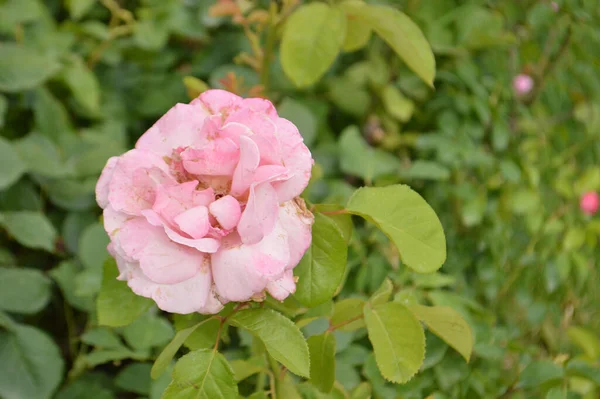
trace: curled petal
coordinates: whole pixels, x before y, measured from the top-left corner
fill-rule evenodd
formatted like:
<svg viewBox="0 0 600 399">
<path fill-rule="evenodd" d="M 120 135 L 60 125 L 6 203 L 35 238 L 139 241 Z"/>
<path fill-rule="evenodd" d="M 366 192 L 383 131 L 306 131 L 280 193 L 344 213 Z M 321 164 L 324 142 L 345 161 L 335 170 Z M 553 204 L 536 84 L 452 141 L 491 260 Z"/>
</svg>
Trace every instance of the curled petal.
<svg viewBox="0 0 600 399">
<path fill-rule="evenodd" d="M 240 146 L 240 158 L 233 175 L 231 190 L 231 194 L 234 196 L 239 196 L 248 190 L 260 161 L 260 153 L 257 145 L 251 139 L 246 136 L 239 136 Z"/>
<path fill-rule="evenodd" d="M 266 287 L 267 290 L 271 296 L 280 301 L 284 300 L 291 294 L 295 293 L 296 289 L 296 281 L 294 276 L 292 270 L 288 270 L 284 272 L 282 277 L 276 280 L 269 282 Z"/>
<path fill-rule="evenodd" d="M 314 221 L 314 217 L 306 208 L 303 200 L 297 199 L 285 203 L 279 207 L 279 222 L 288 235 L 288 242 L 290 253 L 290 262 L 285 269 L 293 269 L 300 261 L 302 257 L 311 244 L 312 236 L 311 229 Z"/>
<path fill-rule="evenodd" d="M 228 114 L 233 111 L 234 108 L 238 107 L 242 100 L 242 98 L 232 93 L 222 90 L 215 89 L 203 92 L 199 97 L 191 102 L 191 104 L 199 104 L 211 114 Z"/>
<path fill-rule="evenodd" d="M 174 221 L 182 231 L 191 236 L 192 238 L 197 239 L 204 237 L 208 232 L 211 226 L 209 220 L 208 208 L 204 206 L 199 206 L 187 210 L 174 218 Z"/>
<path fill-rule="evenodd" d="M 96 195 L 96 199 L 99 206 L 104 209 L 108 206 L 109 202 L 108 195 L 109 197 L 109 185 L 113 175 L 114 169 L 118 161 L 118 157 L 110 157 L 105 166 L 97 183 L 95 191 Z"/>
<path fill-rule="evenodd" d="M 251 186 L 247 205 L 240 218 L 237 229 L 243 243 L 248 245 L 257 243 L 272 231 L 277 220 L 278 206 L 278 201 L 277 194 L 269 182 Z"/>
<path fill-rule="evenodd" d="M 181 157 L 183 161 L 183 165 L 187 172 L 197 175 L 222 176 L 228 176 L 233 173 L 238 162 L 240 154 L 238 146 L 231 139 L 217 139 L 200 149 L 189 148 L 181 153 Z"/>
<path fill-rule="evenodd" d="M 211 203 L 209 208 L 210 212 L 216 219 L 223 229 L 230 230 L 236 227 L 240 219 L 241 213 L 240 204 L 234 197 L 227 195 L 212 203 Z"/>
</svg>

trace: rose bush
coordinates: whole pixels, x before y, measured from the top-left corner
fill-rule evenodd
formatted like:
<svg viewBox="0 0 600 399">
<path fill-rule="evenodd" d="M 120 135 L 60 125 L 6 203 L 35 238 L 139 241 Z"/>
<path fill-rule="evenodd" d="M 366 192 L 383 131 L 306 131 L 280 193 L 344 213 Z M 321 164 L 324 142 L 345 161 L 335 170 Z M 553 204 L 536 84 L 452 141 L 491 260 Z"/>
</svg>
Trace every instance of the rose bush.
<svg viewBox="0 0 600 399">
<path fill-rule="evenodd" d="M 125 280 L 136 294 L 153 299 L 161 309 L 175 313 L 216 313 L 229 301 L 261 300 L 267 291 L 276 299 L 282 300 L 295 291 L 294 268 L 310 245 L 313 217 L 299 197 L 309 181 L 313 162 L 311 155 L 295 125 L 278 115 L 270 101 L 258 98 L 244 99 L 223 90 L 209 90 L 188 104 L 176 104 L 140 138 L 133 150 L 108 160 L 96 187 L 97 202 L 103 208 L 104 226 L 111 239 L 108 249 L 115 258 L 120 271 L 119 279 Z"/>
</svg>

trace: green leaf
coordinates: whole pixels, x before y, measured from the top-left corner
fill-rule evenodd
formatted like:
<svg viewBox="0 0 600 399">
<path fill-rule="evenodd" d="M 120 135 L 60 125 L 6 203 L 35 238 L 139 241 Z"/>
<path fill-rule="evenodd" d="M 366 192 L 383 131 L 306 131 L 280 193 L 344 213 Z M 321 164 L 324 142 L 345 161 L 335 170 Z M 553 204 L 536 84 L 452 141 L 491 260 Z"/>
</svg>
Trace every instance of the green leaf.
<svg viewBox="0 0 600 399">
<path fill-rule="evenodd" d="M 123 329 L 123 336 L 130 347 L 134 349 L 147 349 L 164 345 L 172 339 L 174 334 L 171 324 L 164 318 L 149 314 L 145 314 L 135 320 Z"/>
<path fill-rule="evenodd" d="M 335 303 L 333 315 L 332 314 L 330 325 L 335 326 L 362 315 L 365 302 L 365 300 L 358 298 L 349 298 Z M 335 329 L 337 330 L 342 331 L 353 331 L 365 327 L 365 323 L 363 317 Z"/>
<path fill-rule="evenodd" d="M 567 333 L 570 340 L 581 348 L 591 359 L 595 359 L 600 358 L 600 338 L 595 334 L 591 331 L 582 327 L 574 326 L 568 327 Z"/>
<path fill-rule="evenodd" d="M 12 34 L 15 30 L 17 24 L 21 24 L 35 21 L 43 15 L 43 7 L 38 0 L 5 0 L 0 3 L 0 32 Z"/>
<path fill-rule="evenodd" d="M 230 364 L 234 372 L 235 379 L 239 382 L 253 375 L 266 370 L 264 356 L 259 356 L 246 360 L 234 360 L 230 362 Z"/>
<path fill-rule="evenodd" d="M 372 34 L 372 30 L 370 26 L 362 20 L 351 15 L 347 15 L 347 24 L 346 35 L 342 47 L 345 52 L 350 52 L 358 50 L 366 46 Z"/>
<path fill-rule="evenodd" d="M 177 332 L 175 336 L 168 345 L 167 345 L 156 359 L 152 368 L 151 373 L 152 378 L 155 379 L 159 377 L 167 368 L 176 353 L 186 340 L 197 328 L 210 321 L 216 319 L 209 318 L 195 325 Z"/>
<path fill-rule="evenodd" d="M 388 302 L 392 293 L 393 289 L 393 285 L 390 279 L 386 278 L 378 289 L 372 295 L 369 301 L 373 306 L 381 304 Z"/>
<path fill-rule="evenodd" d="M 64 364 L 58 347 L 45 333 L 33 327 L 18 325 L 14 325 L 11 331 L 0 330 L 0 384 L 0 397 L 7 399 L 45 399 L 50 398 L 62 379 Z"/>
<path fill-rule="evenodd" d="M 293 322 L 279 313 L 269 309 L 247 309 L 235 313 L 229 320 L 231 325 L 245 329 L 261 340 L 264 344 L 269 354 L 276 360 L 282 364 L 292 372 L 300 376 L 308 377 L 310 365 L 308 347 L 303 335 Z"/>
<path fill-rule="evenodd" d="M 97 300 L 98 324 L 113 327 L 125 326 L 131 323 L 152 306 L 153 300 L 136 295 L 128 286 L 126 282 L 117 280 L 118 272 L 115 261 L 112 258 L 104 262 L 102 287 Z"/>
<path fill-rule="evenodd" d="M 0 91 L 15 92 L 31 89 L 37 86 L 55 74 L 59 70 L 60 65 L 54 56 L 43 54 L 39 50 L 22 46 L 17 44 L 4 42 L 0 44 L 0 72 Z"/>
<path fill-rule="evenodd" d="M 420 29 L 408 16 L 396 9 L 388 6 L 368 5 L 357 2 L 347 2 L 340 4 L 348 15 L 362 21 L 371 27 L 375 33 L 388 43 L 392 48 L 414 72 L 432 88 L 435 75 L 435 61 L 433 53 L 429 44 Z"/>
<path fill-rule="evenodd" d="M 372 395 L 372 390 L 371 385 L 367 382 L 363 382 L 360 384 L 351 392 L 350 399 L 371 399 Z"/>
<path fill-rule="evenodd" d="M 238 390 L 234 377 L 233 371 L 225 358 L 221 354 L 214 350 L 203 349 L 192 352 L 182 357 L 176 364 L 173 373 L 173 380 L 163 394 L 162 399 L 203 399 L 226 398 L 237 398 Z"/>
<path fill-rule="evenodd" d="M 423 329 L 420 323 L 407 308 L 397 302 L 392 302 L 375 306 L 368 304 L 364 307 L 365 320 L 369 338 L 373 346 L 378 367 L 382 374 L 387 380 L 397 383 L 404 383 L 410 380 L 419 369 L 424 360 L 425 350 L 425 338 Z"/>
<path fill-rule="evenodd" d="M 193 76 L 186 76 L 182 79 L 187 90 L 188 96 L 191 100 L 196 98 L 205 91 L 209 90 L 209 86 L 204 81 Z"/>
<path fill-rule="evenodd" d="M 382 91 L 381 95 L 384 106 L 387 112 L 393 117 L 401 122 L 407 122 L 412 117 L 415 107 L 413 101 L 406 97 L 396 86 L 389 84 Z"/>
<path fill-rule="evenodd" d="M 461 315 L 457 311 L 450 307 L 442 306 L 429 307 L 415 304 L 407 306 L 410 311 L 434 333 L 462 355 L 464 359 L 469 362 L 474 343 L 473 334 L 470 327 Z"/>
<path fill-rule="evenodd" d="M 3 190 L 15 183 L 26 171 L 26 166 L 25 164 L 18 155 L 12 143 L 0 136 L 0 190 Z"/>
<path fill-rule="evenodd" d="M 411 164 L 409 168 L 401 171 L 402 177 L 409 179 L 422 179 L 442 181 L 448 180 L 450 176 L 450 171 L 444 166 L 436 162 L 420 160 L 417 160 Z"/>
<path fill-rule="evenodd" d="M 291 15 L 286 23 L 281 44 L 281 61 L 284 72 L 298 87 L 308 86 L 316 82 L 327 70 L 331 65 L 340 51 L 346 34 L 346 19 L 344 13 L 338 8 L 322 3 L 311 3 L 300 7 Z"/>
<path fill-rule="evenodd" d="M 6 115 L 8 108 L 8 101 L 5 95 L 0 95 L 0 128 L 3 128 L 5 124 L 6 120 Z"/>
<path fill-rule="evenodd" d="M 77 20 L 81 19 L 92 7 L 96 2 L 96 0 L 66 0 L 66 6 L 72 19 Z"/>
<path fill-rule="evenodd" d="M 9 212 L 3 213 L 0 217 L 0 225 L 5 228 L 10 235 L 18 242 L 26 247 L 43 249 L 49 252 L 53 252 L 55 248 L 55 242 L 57 237 L 57 233 L 54 227 L 46 217 L 45 215 L 39 212 L 29 211 L 19 211 L 17 212 Z"/>
<path fill-rule="evenodd" d="M 0 267 L 0 310 L 11 312 L 29 314 L 35 313 L 43 309 L 47 304 L 50 299 L 51 291 L 51 280 L 45 276 L 42 272 L 34 269 L 10 268 Z"/>
<path fill-rule="evenodd" d="M 147 363 L 131 363 L 119 372 L 115 379 L 116 386 L 126 391 L 136 393 L 142 395 L 147 395 L 150 390 L 151 381 L 150 372 L 151 365 Z"/>
<path fill-rule="evenodd" d="M 334 334 L 327 330 L 324 334 L 311 336 L 307 341 L 310 355 L 310 379 L 312 384 L 322 392 L 328 393 L 332 390 L 335 379 L 335 365 L 336 339 Z"/>
<path fill-rule="evenodd" d="M 79 269 L 74 262 L 66 261 L 61 263 L 49 272 L 51 276 L 58 284 L 62 292 L 63 296 L 70 305 L 79 310 L 89 312 L 94 308 L 94 302 L 92 297 L 83 297 L 77 293 L 77 281 Z"/>
<path fill-rule="evenodd" d="M 43 135 L 35 133 L 31 133 L 15 143 L 16 150 L 27 165 L 28 172 L 37 174 L 48 177 L 63 177 L 71 174 L 70 168 L 65 163 L 62 158 L 59 147 L 47 137 Z"/>
<path fill-rule="evenodd" d="M 117 349 L 125 347 L 116 333 L 111 329 L 103 327 L 97 327 L 99 328 L 94 328 L 85 332 L 81 337 L 82 342 L 92 346 L 111 349 Z"/>
<path fill-rule="evenodd" d="M 368 145 L 361 135 L 357 126 L 350 126 L 343 131 L 339 140 L 340 166 L 343 172 L 356 176 L 362 177 L 368 182 L 384 174 L 395 174 L 400 168 L 400 163 L 397 157 L 382 150 L 374 148 Z"/>
<path fill-rule="evenodd" d="M 92 269 L 101 269 L 104 263 L 109 256 L 106 248 L 110 240 L 101 223 L 95 223 L 86 227 L 82 233 L 79 242 L 79 247 L 78 252 L 79 258 L 85 267 Z"/>
<path fill-rule="evenodd" d="M 47 88 L 42 86 L 37 88 L 34 92 L 35 96 L 33 106 L 35 124 L 35 128 L 37 132 L 51 139 L 56 143 L 62 143 L 65 138 L 74 137 L 72 124 L 67 111 L 63 104 Z M 52 176 L 57 171 L 45 171 Z"/>
<path fill-rule="evenodd" d="M 342 213 L 341 214 L 327 215 L 337 226 L 347 245 L 350 241 L 352 236 L 353 229 L 353 225 L 351 215 Z M 341 205 L 333 204 L 314 204 L 313 214 L 327 212 L 341 211 L 345 208 Z"/>
<path fill-rule="evenodd" d="M 446 245 L 444 233 L 441 223 L 433 210 L 420 195 L 405 185 L 394 185 L 386 187 L 376 188 L 366 187 L 358 189 L 348 201 L 347 208 L 349 212 L 360 216 L 374 223 L 388 236 L 398 249 L 402 262 L 419 273 L 430 273 L 440 268 L 446 257 Z"/>
<path fill-rule="evenodd" d="M 346 268 L 347 250 L 347 245 L 336 223 L 330 218 L 322 214 L 316 214 L 314 224 L 312 228 L 312 243 L 293 272 L 298 278 L 296 290 L 294 297 L 304 305 L 311 307 L 321 304 L 332 297 L 342 280 Z"/>
<path fill-rule="evenodd" d="M 281 103 L 277 109 L 278 115 L 283 118 L 287 119 L 295 124 L 304 139 L 305 144 L 309 146 L 313 143 L 317 133 L 317 120 L 309 108 L 302 104 L 290 98 L 286 97 Z"/>
<path fill-rule="evenodd" d="M 298 391 L 296 387 L 298 385 L 294 381 L 289 374 L 286 374 L 283 379 L 277 382 L 276 387 L 277 398 L 294 399 L 303 399 L 303 398 Z"/>
<path fill-rule="evenodd" d="M 87 66 L 81 58 L 74 58 L 65 67 L 61 75 L 61 78 L 72 93 L 75 100 L 87 113 L 95 115 L 100 111 L 100 88 L 96 76 Z"/>
<path fill-rule="evenodd" d="M 564 370 L 558 365 L 549 360 L 540 360 L 531 362 L 521 373 L 517 387 L 528 388 L 534 388 L 551 381 L 560 379 L 564 377 Z"/>
</svg>

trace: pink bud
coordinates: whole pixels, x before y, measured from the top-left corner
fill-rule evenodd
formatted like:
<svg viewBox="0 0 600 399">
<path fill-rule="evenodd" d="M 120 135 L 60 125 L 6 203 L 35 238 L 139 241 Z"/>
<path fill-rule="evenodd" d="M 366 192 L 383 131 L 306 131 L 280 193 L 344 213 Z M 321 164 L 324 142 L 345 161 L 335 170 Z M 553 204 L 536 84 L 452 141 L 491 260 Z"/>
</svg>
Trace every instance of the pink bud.
<svg viewBox="0 0 600 399">
<path fill-rule="evenodd" d="M 534 86 L 534 82 L 532 78 L 528 75 L 524 74 L 518 74 L 513 80 L 513 87 L 517 95 L 525 95 L 529 93 Z"/>
<path fill-rule="evenodd" d="M 553 1 L 551 2 L 551 6 L 554 11 L 554 12 L 558 12 L 560 7 L 559 6 L 557 2 Z"/>
<path fill-rule="evenodd" d="M 581 198 L 580 203 L 580 207 L 583 212 L 589 215 L 593 215 L 597 212 L 600 205 L 600 199 L 598 193 L 594 192 L 586 192 Z"/>
</svg>

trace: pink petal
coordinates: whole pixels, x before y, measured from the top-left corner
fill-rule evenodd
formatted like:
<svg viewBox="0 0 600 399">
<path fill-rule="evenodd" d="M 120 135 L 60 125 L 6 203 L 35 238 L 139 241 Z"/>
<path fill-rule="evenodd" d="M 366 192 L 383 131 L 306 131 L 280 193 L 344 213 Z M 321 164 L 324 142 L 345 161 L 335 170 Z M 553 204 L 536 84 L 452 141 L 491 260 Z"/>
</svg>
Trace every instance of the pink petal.
<svg viewBox="0 0 600 399">
<path fill-rule="evenodd" d="M 196 239 L 204 237 L 208 233 L 210 226 L 208 211 L 208 208 L 204 206 L 199 206 L 187 210 L 174 218 L 174 222 L 178 225 L 181 230 Z"/>
<path fill-rule="evenodd" d="M 202 107 L 197 104 L 191 104 L 176 104 L 145 133 L 140 138 L 136 144 L 135 148 L 154 152 L 161 156 L 171 156 L 173 149 L 180 147 L 199 146 L 206 140 L 201 133 L 205 118 L 209 115 Z"/>
<path fill-rule="evenodd" d="M 156 200 L 151 208 L 169 223 L 173 223 L 174 218 L 184 212 L 188 209 L 194 207 L 194 198 L 198 181 L 193 180 L 182 184 L 167 186 L 158 186 L 156 192 Z"/>
<path fill-rule="evenodd" d="M 161 228 L 155 227 L 142 218 L 136 218 L 125 223 L 118 233 L 118 239 L 121 247 L 128 256 L 138 261 L 144 275 L 154 282 L 164 284 L 172 284 L 181 282 L 190 278 L 197 274 L 205 258 L 203 254 L 190 248 L 176 244 L 169 239 Z"/>
<path fill-rule="evenodd" d="M 99 206 L 103 209 L 107 207 L 109 202 L 108 198 L 109 192 L 109 185 L 113 175 L 114 169 L 118 161 L 118 157 L 110 157 L 105 166 L 97 183 L 95 191 L 96 195 L 96 199 Z"/>
<path fill-rule="evenodd" d="M 243 243 L 246 244 L 256 244 L 272 231 L 277 219 L 278 205 L 277 194 L 269 182 L 251 186 L 248 201 L 245 209 L 240 218 L 237 229 Z"/>
<path fill-rule="evenodd" d="M 103 214 L 103 218 L 104 226 L 105 230 L 110 237 L 114 236 L 122 226 L 127 221 L 134 218 L 134 216 L 128 215 L 117 211 L 109 205 L 104 209 Z"/>
<path fill-rule="evenodd" d="M 277 117 L 277 113 L 275 108 L 269 100 L 261 98 L 248 98 L 242 100 L 240 107 L 244 109 L 248 109 L 254 112 L 260 112 L 265 114 L 272 118 Z"/>
<path fill-rule="evenodd" d="M 198 191 L 198 190 L 194 191 L 193 195 L 192 202 L 194 206 L 208 206 L 215 200 L 215 196 L 214 191 L 211 186 L 207 189 Z"/>
<path fill-rule="evenodd" d="M 131 263 L 117 257 L 117 264 L 121 273 L 119 280 L 127 280 L 129 286 L 136 294 L 153 299 L 161 310 L 173 313 L 186 314 L 197 312 L 211 314 L 218 313 L 223 306 L 216 296 L 214 291 L 208 258 L 205 256 L 197 274 L 191 278 L 177 284 L 158 284 L 148 279 L 144 274 L 137 263 Z"/>
<path fill-rule="evenodd" d="M 281 227 L 277 227 L 258 244 L 250 245 L 242 244 L 238 236 L 231 234 L 224 239 L 223 244 L 219 251 L 213 254 L 211 258 L 213 276 L 219 297 L 228 301 L 245 301 L 264 290 L 269 281 L 278 279 L 289 262 L 289 252 L 287 242 L 287 235 Z"/>
<path fill-rule="evenodd" d="M 240 154 L 239 161 L 233 175 L 231 190 L 231 194 L 234 196 L 239 196 L 246 192 L 250 186 L 255 172 L 260 162 L 260 153 L 257 145 L 251 139 L 246 136 L 239 136 L 240 148 Z"/>
<path fill-rule="evenodd" d="M 193 100 L 191 104 L 201 104 L 210 114 L 227 113 L 231 112 L 233 108 L 237 107 L 242 102 L 242 98 L 232 93 L 222 90 L 215 89 L 211 90 L 208 90 L 202 93 L 197 99 Z"/>
<path fill-rule="evenodd" d="M 239 160 L 239 148 L 231 139 L 217 139 L 204 146 L 200 149 L 189 148 L 182 152 L 181 155 L 185 169 L 190 173 L 197 175 L 205 175 L 228 176 L 232 175 Z"/>
<path fill-rule="evenodd" d="M 146 219 L 151 225 L 163 228 L 168 238 L 174 242 L 180 244 L 193 248 L 201 252 L 208 253 L 213 253 L 217 251 L 220 245 L 219 240 L 212 238 L 204 237 L 206 238 L 192 239 L 185 237 L 170 226 L 168 222 L 153 210 L 146 210 L 142 212 Z"/>
<path fill-rule="evenodd" d="M 284 300 L 291 294 L 295 293 L 296 289 L 296 281 L 293 274 L 292 270 L 288 270 L 284 272 L 282 277 L 274 281 L 270 281 L 267 285 L 266 288 L 270 295 L 274 298 L 280 301 Z"/>
<path fill-rule="evenodd" d="M 311 243 L 312 237 L 311 230 L 314 219 L 313 215 L 308 211 L 303 203 L 296 202 L 296 200 L 285 202 L 279 209 L 278 221 L 286 232 L 288 236 L 288 240 L 290 255 L 290 262 L 285 269 L 293 269 L 299 262 Z"/>
<path fill-rule="evenodd" d="M 150 152 L 134 149 L 119 157 L 113 171 L 113 175 L 109 185 L 109 190 L 108 201 L 115 210 L 134 215 L 141 215 L 141 210 L 150 208 L 154 202 L 156 194 L 156 186 L 163 184 L 175 184 L 174 180 L 168 175 L 168 167 L 162 158 Z"/>
<path fill-rule="evenodd" d="M 223 229 L 230 230 L 236 227 L 240 219 L 241 214 L 241 210 L 239 202 L 234 197 L 227 195 L 210 204 L 209 208 L 210 212 L 216 219 Z"/>
</svg>

